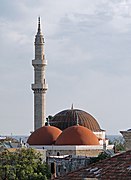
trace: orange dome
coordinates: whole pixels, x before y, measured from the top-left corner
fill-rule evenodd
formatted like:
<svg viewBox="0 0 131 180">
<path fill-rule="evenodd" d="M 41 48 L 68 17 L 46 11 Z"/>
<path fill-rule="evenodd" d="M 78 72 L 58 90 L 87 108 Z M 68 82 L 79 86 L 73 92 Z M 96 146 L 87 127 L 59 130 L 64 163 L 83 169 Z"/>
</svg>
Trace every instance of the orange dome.
<svg viewBox="0 0 131 180">
<path fill-rule="evenodd" d="M 62 131 L 59 129 L 53 126 L 44 126 L 40 128 L 33 132 L 29 137 L 27 141 L 28 144 L 31 145 L 50 145 L 54 144 L 57 138 L 61 133 Z"/>
<path fill-rule="evenodd" d="M 87 128 L 82 126 L 76 125 L 77 126 L 72 126 L 64 130 L 57 139 L 55 144 L 58 145 L 99 145 L 99 143 L 98 139 L 94 133 L 90 130 Z"/>
</svg>

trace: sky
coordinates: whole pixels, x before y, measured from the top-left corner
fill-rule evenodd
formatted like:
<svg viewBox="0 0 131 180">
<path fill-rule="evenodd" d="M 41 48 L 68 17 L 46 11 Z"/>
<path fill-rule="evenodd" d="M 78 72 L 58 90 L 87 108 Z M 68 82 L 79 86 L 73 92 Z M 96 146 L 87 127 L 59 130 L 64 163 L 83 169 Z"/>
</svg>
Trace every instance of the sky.
<svg viewBox="0 0 131 180">
<path fill-rule="evenodd" d="M 42 31 L 45 39 L 45 56 L 48 62 L 46 70 L 46 78 L 48 83 L 46 115 L 54 115 L 59 112 L 66 109 L 70 109 L 73 102 L 75 108 L 83 110 L 94 116 L 102 129 L 106 130 L 106 134 L 119 134 L 119 130 L 126 130 L 131 128 L 131 39 L 131 1 L 129 0 L 65 0 L 24 0 L 20 1 L 16 0 L 0 0 L 0 89 L 0 135 L 29 135 L 33 128 L 33 91 L 30 89 L 33 82 L 33 74 L 32 59 L 34 59 L 34 40 L 37 30 L 37 20 L 39 15 L 41 18 Z"/>
</svg>

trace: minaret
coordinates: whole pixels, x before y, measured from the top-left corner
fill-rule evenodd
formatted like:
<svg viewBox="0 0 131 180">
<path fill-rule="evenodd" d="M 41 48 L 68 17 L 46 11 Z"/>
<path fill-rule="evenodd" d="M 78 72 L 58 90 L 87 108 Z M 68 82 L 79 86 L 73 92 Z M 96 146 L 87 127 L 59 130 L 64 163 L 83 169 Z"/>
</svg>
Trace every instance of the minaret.
<svg viewBox="0 0 131 180">
<path fill-rule="evenodd" d="M 38 29 L 37 33 L 35 37 L 35 43 L 34 41 L 35 49 L 35 58 L 36 59 L 32 60 L 32 64 L 34 68 L 34 84 L 32 84 L 32 89 L 34 92 L 34 130 L 35 130 L 45 125 L 46 115 L 46 92 L 48 88 L 48 86 L 46 83 L 45 72 L 45 68 L 47 64 L 47 61 L 45 60 L 44 49 L 44 40 L 43 35 L 41 31 L 40 22 L 40 16 L 38 19 Z"/>
</svg>

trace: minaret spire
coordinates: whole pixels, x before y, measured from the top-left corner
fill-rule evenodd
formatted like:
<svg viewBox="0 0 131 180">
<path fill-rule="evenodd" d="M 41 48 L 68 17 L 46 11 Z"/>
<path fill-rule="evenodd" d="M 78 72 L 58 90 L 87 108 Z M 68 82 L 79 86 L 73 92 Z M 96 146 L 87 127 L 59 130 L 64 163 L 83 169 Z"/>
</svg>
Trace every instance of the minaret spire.
<svg viewBox="0 0 131 180">
<path fill-rule="evenodd" d="M 40 23 L 40 15 L 38 18 L 38 32 L 40 33 L 41 32 Z"/>
<path fill-rule="evenodd" d="M 45 61 L 44 44 L 44 40 L 43 35 L 41 31 L 40 22 L 40 17 L 38 17 L 38 29 L 37 33 L 35 37 L 35 43 L 34 41 L 35 47 L 35 58 L 36 59 L 32 60 L 32 64 L 34 68 L 34 84 L 32 84 L 32 89 L 34 92 L 34 130 L 35 130 L 45 125 L 46 117 L 46 92 L 48 88 L 48 86 L 46 83 L 45 70 L 47 63 L 46 59 Z"/>
</svg>

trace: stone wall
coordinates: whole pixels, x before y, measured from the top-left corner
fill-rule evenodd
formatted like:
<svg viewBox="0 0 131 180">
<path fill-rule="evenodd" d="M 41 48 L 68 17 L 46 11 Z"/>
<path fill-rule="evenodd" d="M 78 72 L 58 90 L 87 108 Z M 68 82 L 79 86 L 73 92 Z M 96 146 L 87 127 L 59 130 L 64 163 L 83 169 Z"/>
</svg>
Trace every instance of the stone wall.
<svg viewBox="0 0 131 180">
<path fill-rule="evenodd" d="M 105 147 L 105 149 L 104 148 L 102 145 L 89 145 L 77 146 L 71 145 L 73 146 L 62 146 L 51 145 L 47 146 L 29 146 L 36 149 L 45 149 L 47 150 L 47 154 L 48 158 L 50 156 L 58 156 L 58 154 L 61 155 L 68 155 L 83 156 L 92 157 L 96 157 L 102 152 L 105 150 L 113 151 L 111 150 L 113 150 L 113 145 L 109 145 Z"/>
<path fill-rule="evenodd" d="M 81 150 L 77 150 L 76 153 L 77 156 L 82 156 L 93 157 L 97 157 L 102 151 L 103 153 L 103 149 L 98 149 L 100 150 L 96 149 L 92 150 L 88 149 L 90 150 L 83 150 L 85 151 Z"/>
<path fill-rule="evenodd" d="M 131 131 L 120 131 L 121 135 L 122 134 L 125 141 L 125 146 L 126 150 L 131 150 Z"/>
<path fill-rule="evenodd" d="M 99 150 L 95 149 L 93 150 L 52 150 L 54 151 L 50 150 L 47 150 L 47 156 L 57 156 L 57 154 L 64 155 L 72 155 L 83 156 L 92 157 L 96 157 L 102 152 L 104 151 L 101 149 Z"/>
<path fill-rule="evenodd" d="M 55 163 L 55 166 L 56 176 L 61 176 L 62 174 L 62 176 L 68 173 L 84 167 L 88 165 L 90 162 L 90 158 L 84 157 L 80 157 L 78 156 L 74 157 L 68 156 L 70 157 L 62 158 L 48 157 L 47 160 L 48 165 L 51 167 L 51 163 Z"/>
</svg>

